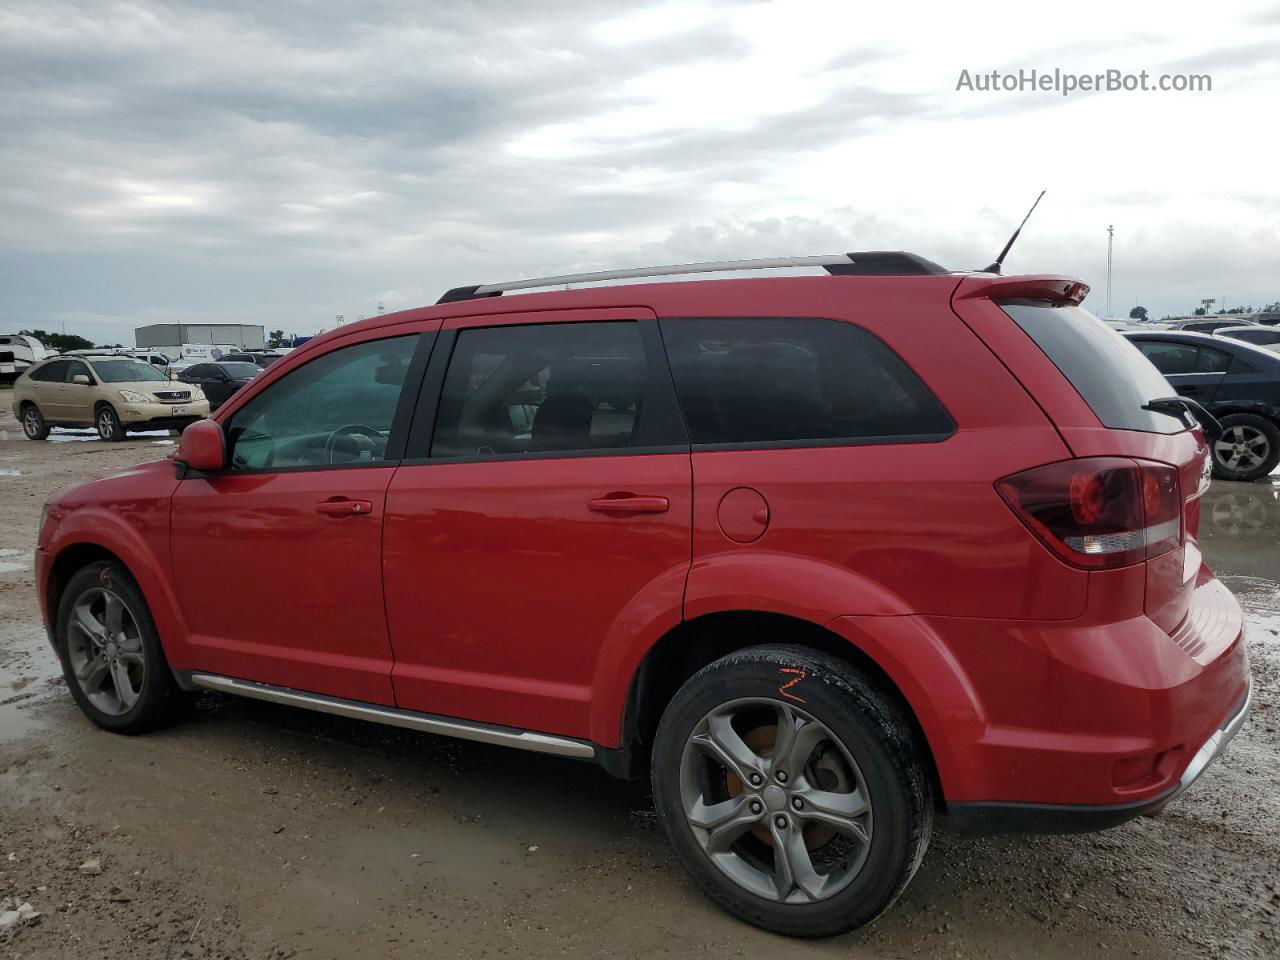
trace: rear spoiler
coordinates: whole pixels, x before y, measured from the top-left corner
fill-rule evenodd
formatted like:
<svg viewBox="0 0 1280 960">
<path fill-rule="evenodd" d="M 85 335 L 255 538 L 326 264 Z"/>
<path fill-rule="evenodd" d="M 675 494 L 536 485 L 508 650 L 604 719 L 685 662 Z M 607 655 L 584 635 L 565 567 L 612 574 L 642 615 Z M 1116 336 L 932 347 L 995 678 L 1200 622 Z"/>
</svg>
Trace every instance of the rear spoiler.
<svg viewBox="0 0 1280 960">
<path fill-rule="evenodd" d="M 971 274 L 962 279 L 954 294 L 954 299 L 1028 300 L 1048 302 L 1054 305 L 1079 305 L 1090 291 L 1089 285 L 1076 278 L 1055 275 L 1002 277 L 990 274 Z"/>
</svg>

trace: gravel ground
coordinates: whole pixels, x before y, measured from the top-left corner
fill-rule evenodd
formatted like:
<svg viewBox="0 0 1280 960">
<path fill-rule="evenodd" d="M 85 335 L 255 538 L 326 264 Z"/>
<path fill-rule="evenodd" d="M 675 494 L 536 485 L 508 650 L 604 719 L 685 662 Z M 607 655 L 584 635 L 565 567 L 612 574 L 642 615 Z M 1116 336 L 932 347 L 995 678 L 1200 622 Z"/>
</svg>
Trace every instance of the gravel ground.
<svg viewBox="0 0 1280 960">
<path fill-rule="evenodd" d="M 1204 543 L 1211 562 L 1247 607 L 1257 704 L 1227 756 L 1159 818 L 1140 820 L 1101 834 L 1063 837 L 971 838 L 940 830 L 915 881 L 895 908 L 869 929 L 824 942 L 789 941 L 745 927 L 714 908 L 685 880 L 666 850 L 643 785 L 616 782 L 590 765 L 421 735 L 210 694 L 198 699 L 187 722 L 142 739 L 114 736 L 91 728 L 67 697 L 38 621 L 30 554 L 42 501 L 56 488 L 166 454 L 164 437 L 136 438 L 115 446 L 60 430 L 55 443 L 24 442 L 0 395 L 0 670 L 0 916 L 26 902 L 35 913 L 0 931 L 0 956 L 16 958 L 181 958 L 578 956 L 841 957 L 1280 957 L 1280 587 L 1280 484 L 1216 484 L 1206 501 Z"/>
</svg>

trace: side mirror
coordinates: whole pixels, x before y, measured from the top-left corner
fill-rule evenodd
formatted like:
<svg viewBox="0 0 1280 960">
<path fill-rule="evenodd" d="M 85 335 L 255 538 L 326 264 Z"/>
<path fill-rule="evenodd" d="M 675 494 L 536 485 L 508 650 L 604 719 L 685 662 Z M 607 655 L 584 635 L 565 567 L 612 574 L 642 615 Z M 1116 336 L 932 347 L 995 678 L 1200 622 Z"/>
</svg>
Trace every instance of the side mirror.
<svg viewBox="0 0 1280 960">
<path fill-rule="evenodd" d="M 176 462 L 186 465 L 187 469 L 205 472 L 212 472 L 220 470 L 226 465 L 226 445 L 222 428 L 216 421 L 204 419 L 191 424 L 182 432 L 177 450 L 173 457 Z"/>
<path fill-rule="evenodd" d="M 89 376 L 82 374 L 78 374 L 73 377 L 72 383 L 82 385 L 90 385 L 92 381 Z"/>
</svg>

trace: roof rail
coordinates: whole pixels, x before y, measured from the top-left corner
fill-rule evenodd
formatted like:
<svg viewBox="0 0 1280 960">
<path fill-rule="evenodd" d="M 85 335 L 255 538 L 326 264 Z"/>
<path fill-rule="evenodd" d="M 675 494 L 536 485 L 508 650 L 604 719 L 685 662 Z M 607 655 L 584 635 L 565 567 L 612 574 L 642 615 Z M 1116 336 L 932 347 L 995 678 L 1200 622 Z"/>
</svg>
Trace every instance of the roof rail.
<svg viewBox="0 0 1280 960">
<path fill-rule="evenodd" d="M 600 271 L 450 288 L 437 302 L 441 304 L 497 296 L 507 291 L 590 282 L 730 271 L 821 266 L 831 275 L 940 275 L 948 273 L 945 268 L 916 254 L 900 251 L 867 251 L 844 254 L 720 261 Z"/>
</svg>

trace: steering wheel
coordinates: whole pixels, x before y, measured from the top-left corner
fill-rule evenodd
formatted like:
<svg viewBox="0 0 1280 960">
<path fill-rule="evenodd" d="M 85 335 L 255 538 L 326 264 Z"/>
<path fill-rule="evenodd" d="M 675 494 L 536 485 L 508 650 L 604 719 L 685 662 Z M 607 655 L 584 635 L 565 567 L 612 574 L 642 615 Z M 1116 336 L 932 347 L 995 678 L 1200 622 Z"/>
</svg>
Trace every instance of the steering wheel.
<svg viewBox="0 0 1280 960">
<path fill-rule="evenodd" d="M 379 444 L 385 444 L 386 438 L 383 433 L 375 428 L 361 424 L 348 424 L 340 427 L 331 432 L 325 441 L 324 458 L 330 465 L 338 462 L 335 458 L 338 441 L 344 438 L 351 438 L 357 451 L 357 456 L 350 459 L 360 459 L 363 453 L 375 453 Z"/>
</svg>

